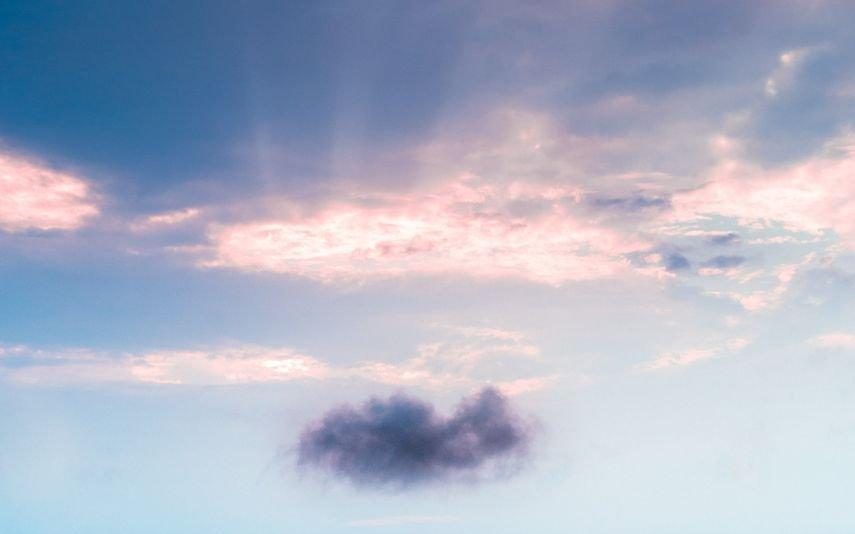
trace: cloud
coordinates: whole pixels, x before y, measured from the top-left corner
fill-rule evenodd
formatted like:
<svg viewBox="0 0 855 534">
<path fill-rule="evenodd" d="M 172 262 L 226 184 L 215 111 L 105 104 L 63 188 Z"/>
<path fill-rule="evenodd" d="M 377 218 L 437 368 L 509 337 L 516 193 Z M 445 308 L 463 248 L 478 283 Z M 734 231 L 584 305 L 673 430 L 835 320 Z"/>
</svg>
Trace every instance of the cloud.
<svg viewBox="0 0 855 534">
<path fill-rule="evenodd" d="M 303 379 L 322 379 L 332 377 L 335 370 L 321 361 L 286 347 L 264 347 L 252 346 L 230 347 L 208 350 L 163 350 L 137 354 L 112 354 L 86 349 L 65 349 L 45 350 L 20 345 L 12 346 L 0 345 L 0 376 L 19 383 L 48 385 L 54 384 L 101 383 L 140 383 L 186 385 L 219 385 L 285 381 Z"/>
<path fill-rule="evenodd" d="M 498 474 L 518 465 L 528 451 L 532 435 L 531 426 L 513 411 L 506 398 L 495 389 L 486 388 L 480 392 L 463 399 L 451 417 L 439 416 L 430 404 L 402 394 L 395 395 L 387 399 L 373 398 L 357 408 L 346 405 L 334 409 L 306 427 L 300 436 L 297 448 L 298 464 L 365 486 L 409 487 L 413 485 L 459 479 L 480 479 Z"/>
<path fill-rule="evenodd" d="M 714 234 L 708 237 L 707 241 L 711 244 L 721 246 L 730 245 L 735 243 L 739 241 L 739 234 L 733 232 L 724 233 Z"/>
<path fill-rule="evenodd" d="M 540 391 L 551 387 L 560 378 L 559 375 L 544 376 L 529 378 L 523 378 L 497 382 L 492 384 L 495 388 L 505 395 L 513 397 L 518 395 Z"/>
<path fill-rule="evenodd" d="M 714 296 L 725 297 L 737 302 L 747 311 L 754 312 L 774 308 L 782 301 L 799 272 L 812 265 L 816 262 L 817 254 L 812 252 L 807 254 L 798 262 L 779 265 L 772 269 L 771 276 L 765 281 L 773 286 L 765 289 L 750 291 L 711 291 L 706 294 Z M 749 278 L 753 277 L 756 273 L 752 273 Z"/>
<path fill-rule="evenodd" d="M 54 170 L 35 162 L 7 153 L 0 152 L 0 231 L 13 232 L 20 232 L 28 230 L 74 230 L 84 225 L 88 220 L 99 213 L 97 198 L 89 183 L 71 174 Z"/>
<path fill-rule="evenodd" d="M 132 358 L 130 372 L 137 380 L 148 383 L 214 385 L 287 381 L 301 379 L 323 379 L 332 376 L 334 371 L 326 364 L 314 358 L 299 353 L 289 348 L 241 347 L 212 351 L 163 351 L 148 353 L 140 357 Z"/>
<path fill-rule="evenodd" d="M 398 387 L 414 387 L 434 389 L 452 388 L 469 389 L 478 384 L 489 383 L 507 395 L 514 396 L 545 389 L 554 385 L 560 376 L 535 374 L 541 364 L 539 347 L 529 342 L 521 332 L 485 327 L 443 327 L 457 334 L 443 341 L 421 344 L 413 357 L 394 362 L 375 360 L 360 361 L 350 365 L 336 365 L 322 361 L 289 347 L 243 345 L 187 350 L 166 349 L 130 354 L 112 353 L 82 348 L 71 348 L 47 350 L 19 345 L 0 345 L 0 378 L 19 383 L 48 385 L 57 384 L 136 383 L 199 386 L 284 382 L 298 380 L 361 380 Z M 515 373 L 512 379 L 507 378 L 508 371 Z"/>
<path fill-rule="evenodd" d="M 742 256 L 732 255 L 720 255 L 709 259 L 703 263 L 703 266 L 716 269 L 729 269 L 737 267 L 745 262 L 746 258 Z"/>
<path fill-rule="evenodd" d="M 523 342 L 526 337 L 524 333 L 517 331 L 491 327 L 462 326 L 444 325 L 438 324 L 437 327 L 444 328 L 460 334 L 465 337 L 474 338 L 480 338 L 490 340 L 494 340 L 509 341 L 517 343 Z"/>
<path fill-rule="evenodd" d="M 206 242 L 182 248 L 202 267 L 278 273 L 329 283 L 351 285 L 380 279 L 429 276 L 461 276 L 480 280 L 517 279 L 558 286 L 572 282 L 644 276 L 659 281 L 673 280 L 679 272 L 700 266 L 699 274 L 720 279 L 698 282 L 755 310 L 775 300 L 769 289 L 733 278 L 742 256 L 720 254 L 706 262 L 694 262 L 681 253 L 699 245 L 728 246 L 746 236 L 744 244 L 774 244 L 796 232 L 833 239 L 833 230 L 842 240 L 855 243 L 855 193 L 851 182 L 855 137 L 846 134 L 832 141 L 824 152 L 799 163 L 767 168 L 744 158 L 743 143 L 728 131 L 731 149 L 706 155 L 701 167 L 685 175 L 595 166 L 596 161 L 609 160 L 610 153 L 642 149 L 634 140 L 621 137 L 580 137 L 561 127 L 561 120 L 512 112 L 495 134 L 467 124 L 457 125 L 471 136 L 441 132 L 433 140 L 415 146 L 392 167 L 413 174 L 391 186 L 369 180 L 337 181 L 315 200 L 301 204 L 282 197 L 251 213 L 208 225 Z M 655 244 L 686 239 L 693 231 L 702 241 L 657 249 Z M 718 281 L 739 283 L 739 287 L 723 287 Z M 749 238 L 764 231 L 763 243 Z"/>
<path fill-rule="evenodd" d="M 778 96 L 781 90 L 792 84 L 796 75 L 809 56 L 821 49 L 814 47 L 808 47 L 790 50 L 781 53 L 778 58 L 778 66 L 770 76 L 765 80 L 764 91 L 767 97 L 774 98 Z"/>
<path fill-rule="evenodd" d="M 350 368 L 350 372 L 365 379 L 396 386 L 442 387 L 454 384 L 462 386 L 471 385 L 473 373 L 476 369 L 496 361 L 506 364 L 513 360 L 531 361 L 537 359 L 540 354 L 539 348 L 527 341 L 521 333 L 487 328 L 463 327 L 457 330 L 465 339 L 429 343 L 419 346 L 415 356 L 398 363 L 376 361 L 360 362 Z M 532 386 L 538 382 L 544 387 L 551 382 L 544 377 L 532 377 Z"/>
<path fill-rule="evenodd" d="M 182 224 L 195 219 L 199 217 L 203 211 L 198 208 L 188 207 L 186 208 L 149 215 L 142 218 L 131 225 L 131 229 L 135 231 L 147 231 L 155 229 L 171 227 Z"/>
<path fill-rule="evenodd" d="M 468 388 L 487 382 L 507 396 L 515 396 L 547 389 L 553 386 L 560 378 L 558 374 L 532 375 L 543 365 L 540 348 L 534 344 L 521 332 L 489 327 L 435 325 L 458 335 L 441 342 L 427 343 L 419 346 L 416 355 L 400 362 L 369 361 L 359 362 L 348 369 L 347 374 L 391 386 L 438 389 L 451 387 Z M 517 373 L 513 379 L 506 376 L 509 370 Z"/>
<path fill-rule="evenodd" d="M 850 247 L 855 246 L 855 181 L 851 180 L 855 172 L 855 134 L 847 133 L 830 141 L 822 152 L 802 162 L 775 168 L 762 168 L 738 159 L 725 159 L 710 171 L 706 185 L 691 190 L 675 193 L 672 198 L 674 209 L 662 215 L 663 219 L 682 221 L 700 220 L 711 215 L 734 218 L 744 227 L 772 228 L 776 226 L 791 232 L 805 232 L 818 235 L 827 230 L 833 230 L 843 243 Z"/>
<path fill-rule="evenodd" d="M 458 274 L 486 278 L 517 277 L 550 284 L 610 277 L 630 270 L 625 254 L 648 246 L 642 240 L 603 226 L 572 213 L 570 206 L 576 202 L 576 190 L 516 182 L 506 185 L 490 184 L 474 176 L 465 175 L 423 193 L 388 197 L 376 194 L 369 203 L 340 203 L 315 215 L 287 220 L 244 223 L 220 227 L 211 233 L 215 257 L 203 264 L 209 267 L 226 267 L 252 271 L 269 271 L 296 275 L 328 282 L 360 280 L 408 275 L 443 275 Z M 539 204 L 538 211 L 526 214 L 515 214 L 512 209 L 516 201 Z"/>
<path fill-rule="evenodd" d="M 663 210 L 670 207 L 670 202 L 668 198 L 662 197 L 652 197 L 641 195 L 634 195 L 625 197 L 609 197 L 593 198 L 592 203 L 595 207 L 614 210 L 631 213 L 646 210 Z"/>
<path fill-rule="evenodd" d="M 832 332 L 817 336 L 811 339 L 809 343 L 817 347 L 829 349 L 855 349 L 855 334 L 844 332 Z"/>
<path fill-rule="evenodd" d="M 330 183 L 308 201 L 286 196 L 258 199 L 209 224 L 204 248 L 186 248 L 200 267 L 233 269 L 248 272 L 274 272 L 329 283 L 348 284 L 399 277 L 458 276 L 485 279 L 514 278 L 552 285 L 617 277 L 627 274 L 660 274 L 635 267 L 627 256 L 652 245 L 637 229 L 638 221 L 656 216 L 669 202 L 654 183 L 662 178 L 656 172 L 639 172 L 630 177 L 616 175 L 609 156 L 631 150 L 634 142 L 614 136 L 576 135 L 547 114 L 495 109 L 475 124 L 465 121 L 444 124 L 433 138 L 406 148 L 376 154 L 366 165 L 337 165 Z"/>
<path fill-rule="evenodd" d="M 749 340 L 742 338 L 734 338 L 720 345 L 703 348 L 695 348 L 682 351 L 674 351 L 663 353 L 653 360 L 642 364 L 636 367 L 642 371 L 656 371 L 673 367 L 681 367 L 695 364 L 699 362 L 735 353 L 742 350 L 750 343 Z"/>
<path fill-rule="evenodd" d="M 664 263 L 666 271 L 673 272 L 689 269 L 691 265 L 688 259 L 680 253 L 669 253 L 664 258 Z"/>
</svg>

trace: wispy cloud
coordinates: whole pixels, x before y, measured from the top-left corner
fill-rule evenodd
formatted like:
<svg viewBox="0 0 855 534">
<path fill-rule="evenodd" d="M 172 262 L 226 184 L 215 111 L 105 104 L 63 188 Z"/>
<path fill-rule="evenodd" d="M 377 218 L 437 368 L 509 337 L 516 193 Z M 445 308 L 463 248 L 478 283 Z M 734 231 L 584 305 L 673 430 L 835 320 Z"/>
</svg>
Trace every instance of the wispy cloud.
<svg viewBox="0 0 855 534">
<path fill-rule="evenodd" d="M 397 363 L 376 361 L 360 362 L 351 367 L 350 372 L 365 379 L 396 386 L 438 388 L 454 386 L 471 388 L 484 381 L 493 363 L 506 364 L 513 362 L 526 364 L 529 372 L 539 367 L 540 349 L 521 332 L 485 327 L 453 327 L 444 327 L 462 337 L 440 342 L 427 343 L 419 346 L 416 355 Z M 496 377 L 487 381 L 507 395 L 516 395 L 548 388 L 559 378 L 555 375 L 530 375 L 508 380 Z"/>
<path fill-rule="evenodd" d="M 424 344 L 418 347 L 416 356 L 397 362 L 374 360 L 362 361 L 349 365 L 336 365 L 322 361 L 292 348 L 245 345 L 188 350 L 165 349 L 132 354 L 117 354 L 87 349 L 39 349 L 21 345 L 9 346 L 0 345 L 0 377 L 20 383 L 39 384 L 112 383 L 135 383 L 185 385 L 219 385 L 279 382 L 298 380 L 361 380 L 398 387 L 471 389 L 487 382 L 508 395 L 518 395 L 552 387 L 558 378 L 556 374 L 537 375 L 539 349 L 518 332 L 484 327 L 459 327 L 463 338 Z M 504 363 L 516 361 L 532 364 L 524 367 L 523 376 L 509 379 L 493 373 L 495 363 Z"/>
<path fill-rule="evenodd" d="M 855 334 L 841 331 L 836 332 L 831 332 L 814 337 L 809 340 L 809 343 L 817 347 L 829 349 L 855 349 Z"/>
<path fill-rule="evenodd" d="M 175 226 L 198 218 L 202 212 L 201 209 L 193 207 L 182 208 L 182 209 L 152 214 L 141 218 L 132 224 L 131 228 L 136 231 L 146 231 Z"/>
<path fill-rule="evenodd" d="M 812 252 L 807 254 L 799 262 L 778 265 L 772 269 L 771 276 L 767 276 L 766 284 L 771 284 L 771 287 L 749 291 L 737 289 L 722 292 L 714 291 L 707 292 L 709 295 L 728 298 L 737 302 L 747 311 L 754 312 L 771 309 L 777 306 L 781 303 L 799 272 L 813 265 L 818 255 Z M 754 278 L 754 273 L 745 277 L 750 280 Z M 761 272 L 756 275 L 766 274 Z"/>
<path fill-rule="evenodd" d="M 766 96 L 770 98 L 775 98 L 793 82 L 799 70 L 809 57 L 822 49 L 819 47 L 807 47 L 784 51 L 778 57 L 778 63 L 772 74 L 765 80 L 764 91 Z"/>
<path fill-rule="evenodd" d="M 637 369 L 641 371 L 656 371 L 674 367 L 682 367 L 696 364 L 703 361 L 728 355 L 737 353 L 746 347 L 751 342 L 744 338 L 734 338 L 723 343 L 709 347 L 688 349 L 680 351 L 672 351 L 661 354 L 651 361 L 638 365 Z"/>
<path fill-rule="evenodd" d="M 0 376 L 21 383 L 40 384 L 97 383 L 110 382 L 201 385 L 216 385 L 326 378 L 332 374 L 332 369 L 324 363 L 289 348 L 277 348 L 250 346 L 221 348 L 213 350 L 164 350 L 138 354 L 113 354 L 87 349 L 37 349 L 24 346 L 0 346 Z"/>
</svg>

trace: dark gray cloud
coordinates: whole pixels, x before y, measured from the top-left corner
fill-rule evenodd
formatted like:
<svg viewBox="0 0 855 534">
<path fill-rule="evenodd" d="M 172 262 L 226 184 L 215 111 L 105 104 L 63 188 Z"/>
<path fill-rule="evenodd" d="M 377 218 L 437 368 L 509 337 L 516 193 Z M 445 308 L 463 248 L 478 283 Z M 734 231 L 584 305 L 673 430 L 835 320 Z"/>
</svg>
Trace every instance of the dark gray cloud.
<svg viewBox="0 0 855 534">
<path fill-rule="evenodd" d="M 733 244 L 739 241 L 739 235 L 733 232 L 728 232 L 730 233 L 718 234 L 709 237 L 707 240 L 710 244 L 723 246 Z"/>
<path fill-rule="evenodd" d="M 736 267 L 745 262 L 746 258 L 742 256 L 732 255 L 718 255 L 704 262 L 702 266 L 706 267 L 719 268 L 724 269 Z"/>
<path fill-rule="evenodd" d="M 317 469 L 360 485 L 403 487 L 458 478 L 481 478 L 518 465 L 527 452 L 531 437 L 531 425 L 514 413 L 505 397 L 494 388 L 485 388 L 480 392 L 463 399 L 451 417 L 439 416 L 430 404 L 399 393 L 387 399 L 372 398 L 357 408 L 347 405 L 337 407 L 306 427 L 300 437 L 297 450 L 299 466 Z"/>
<path fill-rule="evenodd" d="M 689 269 L 691 265 L 689 261 L 686 257 L 679 253 L 673 252 L 675 253 L 670 253 L 664 256 L 664 265 L 667 271 L 672 272 Z"/>
</svg>

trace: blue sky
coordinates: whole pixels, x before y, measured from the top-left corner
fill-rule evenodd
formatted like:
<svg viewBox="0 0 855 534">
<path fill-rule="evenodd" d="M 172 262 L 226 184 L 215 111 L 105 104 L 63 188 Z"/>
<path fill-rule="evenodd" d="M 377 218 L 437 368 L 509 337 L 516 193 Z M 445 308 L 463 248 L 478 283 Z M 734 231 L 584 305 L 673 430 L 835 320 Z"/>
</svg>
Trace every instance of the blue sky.
<svg viewBox="0 0 855 534">
<path fill-rule="evenodd" d="M 0 6 L 0 404 L 0 529 L 10 533 L 376 532 L 843 533 L 855 529 L 847 498 L 855 489 L 855 173 L 853 5 L 829 0 L 578 2 L 87 2 L 11 1 Z M 377 410 L 388 410 L 392 433 L 370 434 L 395 455 L 425 450 L 411 436 L 475 456 L 416 456 L 429 464 L 417 485 L 394 469 L 376 470 L 382 485 L 363 484 L 351 466 L 373 465 L 375 447 L 309 461 L 301 453 L 324 430 L 375 432 Z M 496 427 L 512 432 L 506 448 L 484 448 L 482 441 Z M 476 408 L 491 416 L 489 426 L 459 430 Z M 430 419 L 415 426 L 411 415 L 425 409 Z M 491 390 L 500 404 L 477 403 Z"/>
</svg>

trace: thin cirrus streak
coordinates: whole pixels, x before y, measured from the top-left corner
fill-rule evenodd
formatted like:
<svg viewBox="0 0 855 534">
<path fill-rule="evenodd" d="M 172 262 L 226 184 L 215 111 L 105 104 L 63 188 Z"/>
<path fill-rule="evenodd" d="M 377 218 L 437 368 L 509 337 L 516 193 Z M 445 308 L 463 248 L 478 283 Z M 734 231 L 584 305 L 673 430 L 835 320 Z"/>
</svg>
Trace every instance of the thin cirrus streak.
<svg viewBox="0 0 855 534">
<path fill-rule="evenodd" d="M 696 364 L 703 361 L 736 353 L 740 351 L 749 345 L 750 341 L 743 338 L 734 338 L 719 345 L 703 348 L 695 348 L 682 351 L 667 352 L 658 356 L 653 360 L 636 366 L 636 369 L 642 371 L 657 371 L 673 367 L 682 367 Z"/>
<path fill-rule="evenodd" d="M 146 231 L 179 225 L 198 218 L 202 212 L 199 208 L 191 207 L 149 215 L 131 224 L 131 229 L 135 231 Z"/>
<path fill-rule="evenodd" d="M 86 221 L 99 213 L 99 209 L 96 197 L 90 185 L 85 181 L 71 174 L 57 171 L 36 163 L 8 153 L 0 153 L 0 230 L 8 232 L 19 232 L 27 230 L 74 230 L 84 225 Z"/>
<path fill-rule="evenodd" d="M 187 385 L 217 385 L 327 378 L 333 372 L 327 364 L 286 347 L 230 347 L 211 350 L 164 350 L 138 354 L 112 354 L 86 349 L 45 350 L 23 346 L 0 346 L 0 377 L 18 383 L 43 385 L 85 383 L 137 383 Z"/>
<path fill-rule="evenodd" d="M 471 175 L 466 175 L 428 193 L 391 197 L 378 196 L 373 206 L 358 202 L 340 203 L 310 217 L 237 224 L 218 228 L 212 234 L 214 257 L 203 264 L 208 267 L 226 267 L 252 271 L 268 271 L 291 274 L 329 282 L 388 277 L 409 274 L 439 275 L 462 274 L 485 278 L 518 277 L 549 284 L 609 277 L 631 270 L 625 254 L 647 248 L 649 244 L 640 239 L 600 225 L 571 213 L 571 208 L 580 198 L 577 190 L 552 186 L 534 187 L 530 184 L 490 185 Z M 525 201 L 530 205 L 528 212 L 514 213 L 513 204 Z"/>
</svg>

